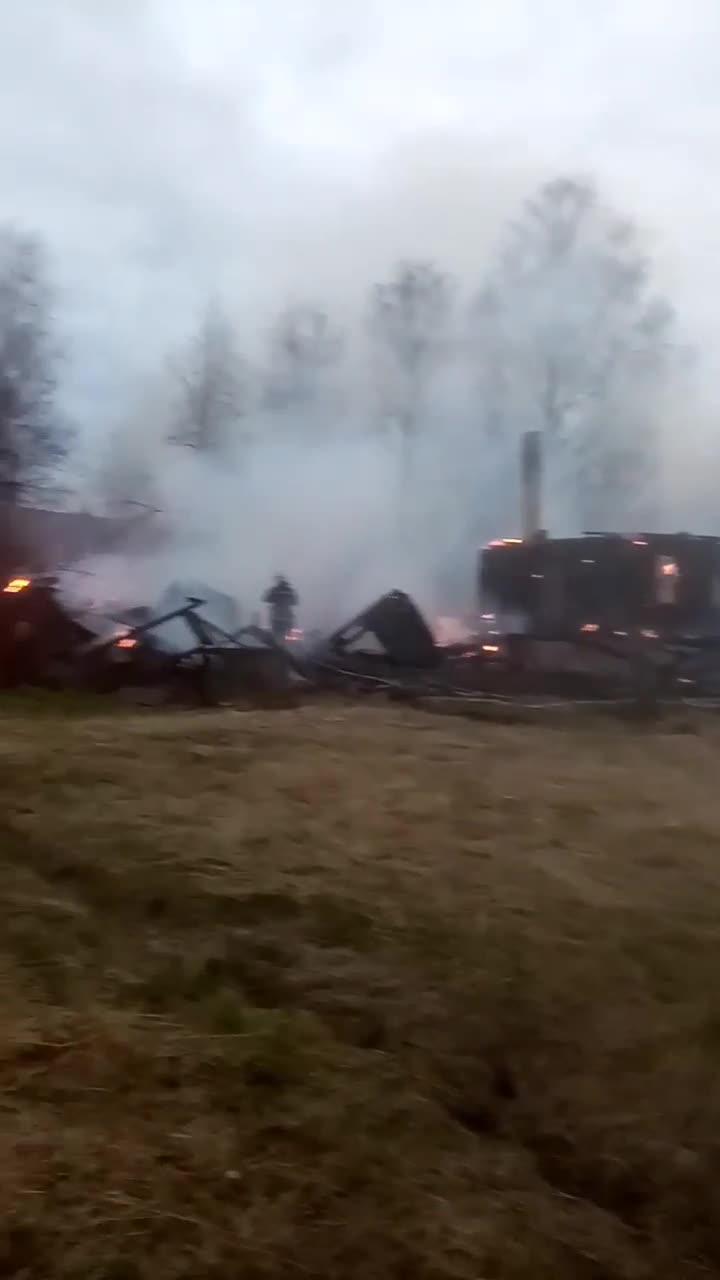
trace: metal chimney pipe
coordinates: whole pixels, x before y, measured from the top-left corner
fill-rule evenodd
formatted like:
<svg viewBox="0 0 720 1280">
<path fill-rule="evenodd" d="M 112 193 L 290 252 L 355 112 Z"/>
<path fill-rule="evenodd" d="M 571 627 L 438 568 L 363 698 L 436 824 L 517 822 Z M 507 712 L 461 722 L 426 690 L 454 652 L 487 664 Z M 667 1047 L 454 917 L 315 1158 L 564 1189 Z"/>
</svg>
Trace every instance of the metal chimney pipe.
<svg viewBox="0 0 720 1280">
<path fill-rule="evenodd" d="M 522 493 L 522 526 L 524 539 L 531 540 L 538 536 L 542 528 L 541 498 L 542 472 L 542 436 L 540 431 L 528 431 L 522 436 L 521 459 Z"/>
</svg>

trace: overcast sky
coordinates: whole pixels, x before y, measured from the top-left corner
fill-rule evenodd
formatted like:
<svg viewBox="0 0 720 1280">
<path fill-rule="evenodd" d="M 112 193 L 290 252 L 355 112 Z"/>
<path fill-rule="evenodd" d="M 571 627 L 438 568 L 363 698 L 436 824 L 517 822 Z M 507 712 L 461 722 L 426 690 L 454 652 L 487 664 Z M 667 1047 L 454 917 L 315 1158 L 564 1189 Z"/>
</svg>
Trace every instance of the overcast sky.
<svg viewBox="0 0 720 1280">
<path fill-rule="evenodd" d="M 720 293 L 720 188 L 715 167 L 720 151 L 720 0 L 319 0 L 19 0 L 0 5 L 0 216 L 40 230 L 51 246 L 75 349 L 74 405 L 88 419 L 102 419 L 134 375 L 160 359 L 162 350 L 184 330 L 209 290 L 220 290 L 249 327 L 252 312 L 308 294 L 345 306 L 399 253 L 431 254 L 467 277 L 479 272 L 503 218 L 535 183 L 566 169 L 594 174 L 610 199 L 649 228 L 663 281 L 683 308 L 692 335 L 708 345 L 715 341 Z"/>
</svg>

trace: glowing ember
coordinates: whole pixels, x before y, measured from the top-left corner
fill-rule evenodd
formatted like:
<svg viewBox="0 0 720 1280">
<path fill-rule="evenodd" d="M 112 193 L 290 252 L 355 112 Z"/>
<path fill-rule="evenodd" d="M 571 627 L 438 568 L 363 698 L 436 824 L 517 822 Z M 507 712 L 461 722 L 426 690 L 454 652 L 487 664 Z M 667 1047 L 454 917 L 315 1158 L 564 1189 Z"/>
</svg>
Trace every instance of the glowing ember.
<svg viewBox="0 0 720 1280">
<path fill-rule="evenodd" d="M 500 646 L 496 644 L 484 644 L 480 647 L 483 653 L 492 654 L 498 654 L 500 651 Z"/>
<path fill-rule="evenodd" d="M 2 591 L 7 594 L 17 594 L 31 586 L 31 580 L 23 577 L 19 577 L 10 580 Z"/>
<path fill-rule="evenodd" d="M 136 637 L 128 635 L 120 636 L 116 641 L 116 646 L 121 649 L 127 650 L 134 649 L 138 643 Z"/>
<path fill-rule="evenodd" d="M 586 623 L 581 626 L 580 631 L 583 633 L 596 633 L 599 629 L 599 624 L 595 623 Z"/>
<path fill-rule="evenodd" d="M 658 604 L 665 606 L 672 606 L 677 604 L 677 593 L 680 586 L 680 570 L 678 564 L 672 557 L 666 556 L 656 557 L 656 600 Z"/>
</svg>

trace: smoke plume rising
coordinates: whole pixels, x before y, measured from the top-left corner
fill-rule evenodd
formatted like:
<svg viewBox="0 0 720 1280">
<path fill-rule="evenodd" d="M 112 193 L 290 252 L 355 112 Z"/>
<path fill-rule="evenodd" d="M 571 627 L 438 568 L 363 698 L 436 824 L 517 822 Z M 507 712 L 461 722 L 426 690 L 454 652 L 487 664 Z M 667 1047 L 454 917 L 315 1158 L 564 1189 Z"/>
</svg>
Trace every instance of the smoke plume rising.
<svg viewBox="0 0 720 1280">
<path fill-rule="evenodd" d="M 312 299 L 344 323 L 361 315 L 368 288 L 404 257 L 435 261 L 469 295 L 481 282 L 503 227 L 538 183 L 556 174 L 589 170 L 611 203 L 640 223 L 658 269 L 658 288 L 675 302 L 704 361 L 691 378 L 666 388 L 657 412 L 661 525 L 715 528 L 717 369 L 712 367 L 720 264 L 715 248 L 718 197 L 709 179 L 718 93 L 715 60 L 719 18 L 716 0 L 698 0 L 683 8 L 664 0 L 605 6 L 592 16 L 571 0 L 491 3 L 352 0 L 270 0 L 262 7 L 222 0 L 107 0 L 101 8 L 80 0 L 28 0 L 0 18 L 0 69 L 7 110 L 0 133 L 6 179 L 0 216 L 38 230 L 57 265 L 59 324 L 69 349 L 64 405 L 79 427 L 74 486 L 88 500 L 98 496 L 84 480 L 145 378 L 159 368 L 212 294 L 222 298 L 252 363 L 271 317 L 290 302 Z M 254 442 L 249 452 L 239 445 L 219 464 L 167 449 L 155 440 L 156 409 L 149 412 L 133 450 L 152 475 L 156 504 L 173 534 L 165 549 L 104 566 L 102 575 L 140 596 L 187 571 L 233 588 L 248 611 L 267 577 L 281 569 L 294 577 L 311 613 L 329 619 L 393 584 L 416 592 L 427 607 L 472 599 L 475 551 L 483 538 L 518 529 L 517 437 L 535 424 L 520 413 L 504 441 L 486 440 L 479 426 L 483 401 L 471 365 L 452 373 L 428 416 L 429 430 L 410 483 L 403 475 L 397 436 L 375 436 L 373 390 L 363 359 L 345 374 L 345 397 L 328 432 L 298 416 L 277 434 L 259 414 L 245 420 Z M 549 457 L 545 521 L 557 534 L 578 527 L 566 473 Z M 611 519 L 628 524 L 642 514 L 617 505 Z"/>
</svg>

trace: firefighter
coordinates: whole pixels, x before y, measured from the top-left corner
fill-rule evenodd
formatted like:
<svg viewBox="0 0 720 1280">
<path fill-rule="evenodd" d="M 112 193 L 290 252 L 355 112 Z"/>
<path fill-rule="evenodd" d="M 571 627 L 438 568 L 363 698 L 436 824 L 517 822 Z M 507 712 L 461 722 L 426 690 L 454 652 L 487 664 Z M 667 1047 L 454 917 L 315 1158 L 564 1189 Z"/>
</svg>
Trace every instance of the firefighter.
<svg viewBox="0 0 720 1280">
<path fill-rule="evenodd" d="M 263 599 L 269 608 L 270 629 L 276 643 L 282 644 L 285 640 L 287 634 L 294 626 L 294 610 L 298 603 L 298 595 L 286 578 L 282 575 L 277 575 L 272 587 L 268 590 Z"/>
</svg>

